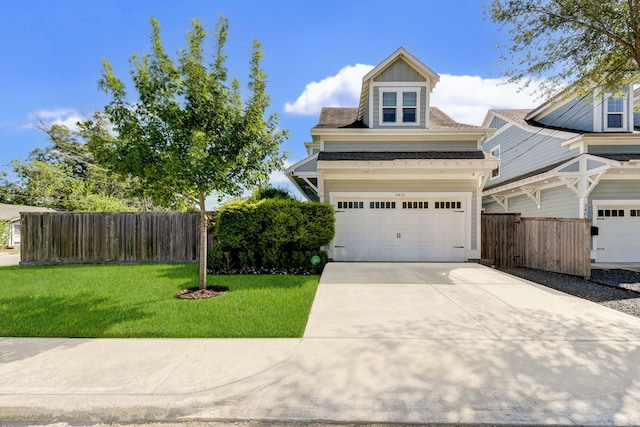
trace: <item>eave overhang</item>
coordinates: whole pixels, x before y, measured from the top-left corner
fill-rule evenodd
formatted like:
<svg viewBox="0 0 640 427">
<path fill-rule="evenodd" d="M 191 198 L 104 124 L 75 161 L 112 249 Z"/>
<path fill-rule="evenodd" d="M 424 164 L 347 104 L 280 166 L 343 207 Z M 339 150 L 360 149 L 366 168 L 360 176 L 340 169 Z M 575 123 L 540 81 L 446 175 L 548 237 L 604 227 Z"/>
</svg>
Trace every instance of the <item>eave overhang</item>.
<svg viewBox="0 0 640 427">
<path fill-rule="evenodd" d="M 395 128 L 391 129 L 369 128 L 312 128 L 311 133 L 314 143 L 322 141 L 360 141 L 364 140 L 369 141 L 439 141 L 475 141 L 480 144 L 493 135 L 497 130 L 488 128 L 466 129 L 399 129 Z"/>
<path fill-rule="evenodd" d="M 511 197 L 529 193 L 533 188 L 537 190 L 565 185 L 569 188 L 575 188 L 577 194 L 581 197 L 586 197 L 599 180 L 604 177 L 609 178 L 613 176 L 620 179 L 628 172 L 635 176 L 640 174 L 640 159 L 615 160 L 615 155 L 607 155 L 581 154 L 581 155 L 539 170 L 539 173 L 527 174 L 520 178 L 516 178 L 505 183 L 487 187 L 482 193 L 482 197 Z M 578 183 L 582 179 L 582 188 L 578 189 Z"/>
</svg>

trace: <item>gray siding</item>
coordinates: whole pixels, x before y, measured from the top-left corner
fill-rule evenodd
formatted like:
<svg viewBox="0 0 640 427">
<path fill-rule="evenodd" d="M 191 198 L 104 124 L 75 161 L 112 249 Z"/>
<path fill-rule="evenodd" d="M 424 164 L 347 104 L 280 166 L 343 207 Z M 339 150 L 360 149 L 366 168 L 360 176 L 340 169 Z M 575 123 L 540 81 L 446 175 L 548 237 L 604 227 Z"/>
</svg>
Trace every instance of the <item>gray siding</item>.
<svg viewBox="0 0 640 427">
<path fill-rule="evenodd" d="M 381 142 L 351 141 L 335 142 L 325 142 L 324 147 L 324 151 L 339 152 L 370 151 L 441 151 L 464 150 L 477 150 L 476 141 L 460 142 L 433 142 L 429 141 L 405 142 L 399 142 L 387 141 Z"/>
<path fill-rule="evenodd" d="M 514 197 L 509 199 L 509 213 L 521 213 L 523 217 L 543 217 L 566 218 L 579 218 L 579 202 L 577 196 L 569 189 L 565 185 L 559 186 L 541 191 L 541 206 L 539 210 L 534 201 L 524 195 Z"/>
<path fill-rule="evenodd" d="M 491 186 L 524 174 L 531 171 L 577 156 L 579 153 L 577 149 L 571 150 L 560 146 L 564 139 L 524 130 L 516 126 L 508 126 L 501 132 L 489 139 L 483 146 L 483 150 L 488 153 L 495 147 L 500 145 L 501 156 L 500 177 L 494 179 L 490 178 L 486 185 Z"/>
<path fill-rule="evenodd" d="M 585 97 L 572 100 L 556 110 L 552 111 L 542 118 L 538 119 L 539 122 L 547 126 L 566 128 L 590 132 L 593 131 L 593 105 L 591 101 L 591 96 Z"/>
<path fill-rule="evenodd" d="M 541 206 L 539 210 L 534 201 L 525 195 L 520 195 L 512 197 L 508 199 L 508 213 L 519 213 L 524 217 L 543 217 L 566 218 L 579 218 L 579 205 L 577 196 L 569 189 L 563 185 L 541 191 Z M 485 213 L 505 213 L 504 209 L 488 196 L 483 202 L 483 206 Z"/>
<path fill-rule="evenodd" d="M 640 141 L 638 145 L 588 145 L 588 153 L 597 155 L 598 154 L 605 154 L 636 153 L 640 154 Z"/>
<path fill-rule="evenodd" d="M 424 77 L 402 59 L 399 59 L 387 67 L 384 71 L 374 78 L 374 81 L 379 82 L 396 82 L 400 81 L 407 82 L 425 82 L 426 78 Z"/>
<path fill-rule="evenodd" d="M 330 193 L 337 192 L 472 192 L 471 207 L 471 236 L 472 250 L 476 250 L 476 237 L 477 229 L 476 224 L 479 214 L 475 208 L 478 200 L 477 183 L 473 180 L 452 180 L 412 181 L 372 181 L 366 180 L 358 181 L 326 180 L 324 183 L 324 202 L 329 202 Z"/>
<path fill-rule="evenodd" d="M 296 168 L 295 172 L 316 172 L 317 170 L 317 159 L 313 159 L 315 160 L 309 161 L 304 164 L 297 168 Z"/>
<path fill-rule="evenodd" d="M 590 195 L 588 205 L 589 211 L 588 216 L 593 219 L 592 206 L 592 200 L 640 200 L 640 180 L 612 180 L 602 179 Z"/>
<path fill-rule="evenodd" d="M 507 124 L 507 121 L 499 117 L 494 117 L 491 122 L 488 128 L 499 129 L 506 124 Z"/>
</svg>

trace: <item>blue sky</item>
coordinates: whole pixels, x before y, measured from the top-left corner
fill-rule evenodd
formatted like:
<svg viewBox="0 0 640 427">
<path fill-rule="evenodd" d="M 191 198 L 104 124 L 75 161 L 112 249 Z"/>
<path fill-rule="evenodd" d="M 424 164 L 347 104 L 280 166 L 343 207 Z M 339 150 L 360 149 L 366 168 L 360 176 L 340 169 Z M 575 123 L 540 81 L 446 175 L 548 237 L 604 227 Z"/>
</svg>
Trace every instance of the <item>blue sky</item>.
<svg viewBox="0 0 640 427">
<path fill-rule="evenodd" d="M 190 18 L 198 18 L 212 33 L 219 13 L 229 19 L 230 29 L 226 50 L 230 74 L 246 84 L 251 39 L 258 38 L 264 51 L 262 66 L 268 77 L 267 90 L 271 96 L 271 109 L 280 113 L 280 127 L 289 129 L 290 137 L 281 148 L 289 152 L 289 163 L 306 157 L 303 143 L 310 140 L 309 129 L 317 122 L 320 106 L 357 106 L 362 75 L 402 45 L 442 77 L 432 96 L 432 103 L 460 122 L 479 125 L 488 108 L 533 108 L 538 102 L 527 94 L 517 93 L 515 86 L 499 85 L 496 44 L 503 40 L 498 27 L 485 18 L 483 7 L 490 0 L 407 0 L 400 2 L 369 0 L 252 0 L 96 0 L 0 0 L 0 47 L 4 56 L 0 72 L 0 171 L 10 172 L 10 160 L 17 158 L 26 158 L 30 151 L 47 144 L 44 134 L 31 126 L 39 117 L 47 123 L 73 123 L 79 118 L 103 107 L 109 99 L 97 87 L 103 57 L 110 60 L 118 77 L 128 78 L 130 55 L 148 52 L 151 16 L 160 20 L 165 49 L 171 54 L 185 46 L 185 33 L 190 27 Z M 283 184 L 283 175 L 274 174 L 273 183 Z"/>
</svg>

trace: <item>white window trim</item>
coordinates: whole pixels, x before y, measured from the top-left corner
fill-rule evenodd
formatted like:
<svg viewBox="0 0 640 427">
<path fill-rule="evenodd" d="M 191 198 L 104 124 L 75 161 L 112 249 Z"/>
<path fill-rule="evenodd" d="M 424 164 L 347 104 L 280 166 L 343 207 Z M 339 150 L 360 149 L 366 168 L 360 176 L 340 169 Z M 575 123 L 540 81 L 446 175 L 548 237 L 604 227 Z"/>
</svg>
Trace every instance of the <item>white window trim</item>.
<svg viewBox="0 0 640 427">
<path fill-rule="evenodd" d="M 398 126 L 409 127 L 422 126 L 423 124 L 420 105 L 422 87 L 418 86 L 391 85 L 377 86 L 379 103 L 378 107 L 379 115 L 379 126 Z M 402 122 L 402 113 L 403 107 L 402 103 L 403 99 L 403 92 L 416 92 L 416 122 Z M 388 107 L 383 107 L 383 92 L 396 92 L 396 122 L 383 122 L 383 108 L 390 108 Z"/>
<path fill-rule="evenodd" d="M 614 97 L 613 94 L 607 94 L 604 99 L 603 106 L 603 126 L 605 132 L 616 132 L 625 131 L 627 128 L 627 97 Z M 609 112 L 608 107 L 608 100 L 614 100 L 617 99 L 622 99 L 622 112 Z M 620 114 L 622 117 L 622 122 L 620 127 L 608 127 L 608 118 L 609 114 Z"/>
<path fill-rule="evenodd" d="M 500 178 L 500 173 L 501 171 L 500 164 L 498 164 L 497 168 L 493 169 L 489 172 L 489 179 L 492 180 Z M 490 149 L 489 153 L 493 156 L 498 158 L 500 161 L 501 157 L 501 146 L 500 144 Z M 498 171 L 497 175 L 493 176 L 493 171 L 497 169 Z M 494 151 L 498 149 L 498 156 L 495 156 Z"/>
</svg>

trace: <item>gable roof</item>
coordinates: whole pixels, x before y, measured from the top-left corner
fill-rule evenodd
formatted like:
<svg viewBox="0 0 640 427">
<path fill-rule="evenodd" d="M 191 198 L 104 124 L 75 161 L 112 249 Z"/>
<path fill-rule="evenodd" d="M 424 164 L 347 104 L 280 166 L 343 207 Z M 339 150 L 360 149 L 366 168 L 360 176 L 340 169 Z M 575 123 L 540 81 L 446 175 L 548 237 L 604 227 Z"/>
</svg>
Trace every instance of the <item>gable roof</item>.
<svg viewBox="0 0 640 427">
<path fill-rule="evenodd" d="M 364 119 L 364 115 L 368 99 L 370 82 L 377 76 L 396 61 L 401 59 L 406 62 L 418 72 L 424 76 L 429 77 L 431 92 L 440 78 L 437 73 L 423 63 L 403 47 L 400 47 L 386 58 L 363 77 L 363 80 L 357 118 L 360 122 Z"/>
<path fill-rule="evenodd" d="M 527 115 L 534 110 L 530 109 L 491 109 L 489 112 L 504 119 L 512 121 L 522 125 L 527 125 L 526 119 Z"/>
<path fill-rule="evenodd" d="M 368 128 L 358 120 L 358 108 L 332 107 L 324 107 L 321 111 L 319 121 L 315 128 Z M 429 113 L 430 129 L 453 129 L 468 130 L 479 129 L 479 126 L 471 125 L 457 122 L 438 108 L 436 107 L 429 107 Z"/>
</svg>

